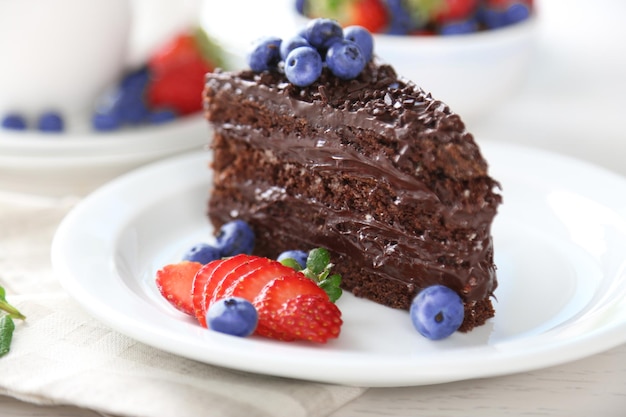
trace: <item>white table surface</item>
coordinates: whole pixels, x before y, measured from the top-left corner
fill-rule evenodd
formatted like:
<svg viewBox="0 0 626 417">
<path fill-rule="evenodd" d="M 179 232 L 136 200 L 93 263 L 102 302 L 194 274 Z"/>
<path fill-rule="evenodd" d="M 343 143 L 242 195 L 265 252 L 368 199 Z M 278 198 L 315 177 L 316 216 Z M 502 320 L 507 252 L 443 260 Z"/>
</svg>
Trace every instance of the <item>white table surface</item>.
<svg viewBox="0 0 626 417">
<path fill-rule="evenodd" d="M 500 108 L 487 120 L 469 126 L 477 138 L 521 143 L 566 154 L 595 163 L 626 176 L 626 23 L 626 3 L 622 0 L 600 0 L 593 2 L 578 0 L 545 0 L 539 2 L 542 17 L 536 63 L 527 82 L 516 97 Z M 626 344 L 611 350 L 574 362 L 546 369 L 494 378 L 420 387 L 392 388 L 371 388 L 364 395 L 334 412 L 333 417 L 398 416 L 566 416 L 571 417 L 596 415 L 606 417 L 626 415 Z M 7 417 L 96 417 L 102 414 L 69 406 L 43 407 L 0 396 L 0 415 Z"/>
</svg>

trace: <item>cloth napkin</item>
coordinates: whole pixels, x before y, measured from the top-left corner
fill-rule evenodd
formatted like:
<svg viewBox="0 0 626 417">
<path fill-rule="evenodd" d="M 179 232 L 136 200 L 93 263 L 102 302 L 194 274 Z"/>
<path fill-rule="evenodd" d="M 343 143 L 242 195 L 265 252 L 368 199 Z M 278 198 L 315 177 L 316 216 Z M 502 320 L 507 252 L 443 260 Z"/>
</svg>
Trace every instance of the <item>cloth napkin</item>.
<svg viewBox="0 0 626 417">
<path fill-rule="evenodd" d="M 326 416 L 364 393 L 364 388 L 330 385 L 240 372 L 201 363 L 164 352 L 120 334 L 92 318 L 63 290 L 51 268 L 50 245 L 58 224 L 71 208 L 81 200 L 77 197 L 56 198 L 0 193 L 0 285 L 6 288 L 7 300 L 28 317 L 24 322 L 17 320 L 10 353 L 0 359 L 0 393 L 33 403 L 73 405 L 120 416 L 164 417 L 207 416 Z"/>
</svg>

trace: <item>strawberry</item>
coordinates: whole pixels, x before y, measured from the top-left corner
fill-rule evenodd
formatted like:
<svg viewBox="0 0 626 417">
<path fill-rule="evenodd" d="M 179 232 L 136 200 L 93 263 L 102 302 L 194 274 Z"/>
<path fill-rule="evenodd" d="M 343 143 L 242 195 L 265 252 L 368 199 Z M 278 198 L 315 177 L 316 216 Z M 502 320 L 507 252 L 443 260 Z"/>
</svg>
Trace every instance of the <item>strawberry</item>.
<svg viewBox="0 0 626 417">
<path fill-rule="evenodd" d="M 206 73 L 214 70 L 215 65 L 208 49 L 206 35 L 200 31 L 192 33 L 184 33 L 175 37 L 161 47 L 149 58 L 148 65 L 153 81 L 148 85 L 147 98 L 152 108 L 171 108 L 181 115 L 185 115 L 202 110 L 201 94 L 204 87 L 204 77 Z"/>
<path fill-rule="evenodd" d="M 330 302 L 326 293 L 313 282 L 302 274 L 297 273 L 292 275 L 286 275 L 273 280 L 265 286 L 253 301 L 259 315 L 259 327 L 257 327 L 257 334 L 286 340 L 296 339 L 324 343 L 330 338 L 336 338 L 339 334 L 341 323 L 341 314 L 336 305 Z M 270 331 L 264 335 L 265 329 Z"/>
<path fill-rule="evenodd" d="M 388 11 L 381 0 L 358 0 L 353 2 L 348 12 L 348 21 L 341 24 L 344 26 L 357 25 L 362 26 L 369 30 L 372 33 L 382 32 L 387 25 L 389 21 Z"/>
<path fill-rule="evenodd" d="M 206 315 L 211 305 L 221 300 L 233 297 L 239 297 L 250 301 L 257 310 L 259 318 L 255 333 L 261 336 L 284 341 L 305 340 L 325 344 L 329 339 L 338 337 L 342 323 L 340 311 L 333 302 L 341 296 L 340 275 L 330 275 L 331 262 L 328 251 L 317 248 L 308 254 L 305 270 L 292 259 L 285 259 L 283 263 L 266 258 L 244 254 L 216 260 L 205 264 L 187 261 L 166 265 L 157 272 L 156 280 L 157 286 L 162 295 L 179 310 L 196 317 L 201 326 L 207 327 Z"/>
<path fill-rule="evenodd" d="M 165 299 L 171 303 L 176 309 L 187 314 L 194 315 L 194 309 L 190 289 L 197 273 L 203 265 L 196 262 L 183 261 L 181 262 L 167 265 L 156 272 L 156 284 L 158 289 Z"/>
<path fill-rule="evenodd" d="M 191 287 L 194 312 L 201 325 L 206 327 L 206 313 L 212 304 L 221 299 L 232 297 L 240 297 L 252 302 L 259 314 L 259 322 L 255 334 L 283 341 L 306 340 L 324 344 L 328 339 L 337 337 L 341 326 L 341 313 L 331 300 L 325 287 L 335 300 L 338 296 L 338 274 L 328 278 L 330 265 L 326 250 L 320 256 L 310 256 L 312 266 L 300 272 L 275 260 L 244 254 L 211 262 L 204 266 L 197 274 Z M 318 283 L 306 275 L 313 277 Z"/>
<path fill-rule="evenodd" d="M 245 260 L 245 255 L 238 255 L 222 260 L 217 260 L 204 265 L 197 273 L 190 286 L 190 290 L 192 299 L 193 313 L 202 326 L 206 328 L 206 320 L 205 316 L 207 308 L 205 298 L 205 291 L 212 293 L 220 280 L 211 278 L 215 275 L 224 274 Z"/>
</svg>

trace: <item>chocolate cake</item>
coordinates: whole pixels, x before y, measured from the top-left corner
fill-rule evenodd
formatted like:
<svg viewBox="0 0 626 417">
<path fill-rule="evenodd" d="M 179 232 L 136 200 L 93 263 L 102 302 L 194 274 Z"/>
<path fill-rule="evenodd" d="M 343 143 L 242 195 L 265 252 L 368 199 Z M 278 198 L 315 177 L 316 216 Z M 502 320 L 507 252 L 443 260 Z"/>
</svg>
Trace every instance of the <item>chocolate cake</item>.
<svg viewBox="0 0 626 417">
<path fill-rule="evenodd" d="M 355 80 L 340 80 L 325 68 L 320 78 L 309 87 L 296 87 L 279 71 L 229 73 L 218 71 L 207 75 L 204 101 L 207 118 L 215 132 L 212 144 L 214 180 L 207 212 L 216 229 L 235 218 L 248 221 L 257 235 L 256 253 L 273 258 L 285 250 L 324 247 L 332 252 L 336 271 L 343 275 L 343 288 L 354 294 L 394 308 L 407 309 L 418 290 L 434 284 L 443 284 L 457 291 L 465 304 L 465 318 L 460 330 L 468 331 L 494 315 L 491 298 L 497 285 L 490 228 L 501 200 L 498 183 L 489 176 L 487 164 L 473 138 L 458 115 L 413 83 L 397 76 L 392 67 L 371 61 Z"/>
</svg>

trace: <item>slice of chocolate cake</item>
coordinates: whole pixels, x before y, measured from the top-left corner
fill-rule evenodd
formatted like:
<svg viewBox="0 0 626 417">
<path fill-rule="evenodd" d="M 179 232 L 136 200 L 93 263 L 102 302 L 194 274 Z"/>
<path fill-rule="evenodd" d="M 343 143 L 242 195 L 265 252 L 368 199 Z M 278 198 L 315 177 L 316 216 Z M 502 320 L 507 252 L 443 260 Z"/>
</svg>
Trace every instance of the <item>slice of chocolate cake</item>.
<svg viewBox="0 0 626 417">
<path fill-rule="evenodd" d="M 490 228 L 502 197 L 497 193 L 498 183 L 488 175 L 487 164 L 471 134 L 467 132 L 459 116 L 411 82 L 398 77 L 391 66 L 370 62 L 354 80 L 341 80 L 325 67 L 319 79 L 307 87 L 296 87 L 279 71 L 227 73 L 218 71 L 207 76 L 205 95 L 206 116 L 215 131 L 212 144 L 214 179 L 208 210 L 209 217 L 216 228 L 233 219 L 243 219 L 251 225 L 257 235 L 256 254 L 273 257 L 286 250 L 325 247 L 332 252 L 336 271 L 342 274 L 344 288 L 354 294 L 394 308 L 408 309 L 417 291 L 430 285 L 442 284 L 455 290 L 465 302 L 465 317 L 460 331 L 470 330 L 494 315 L 491 298 L 497 285 Z"/>
</svg>

